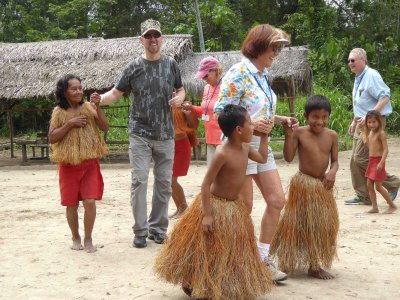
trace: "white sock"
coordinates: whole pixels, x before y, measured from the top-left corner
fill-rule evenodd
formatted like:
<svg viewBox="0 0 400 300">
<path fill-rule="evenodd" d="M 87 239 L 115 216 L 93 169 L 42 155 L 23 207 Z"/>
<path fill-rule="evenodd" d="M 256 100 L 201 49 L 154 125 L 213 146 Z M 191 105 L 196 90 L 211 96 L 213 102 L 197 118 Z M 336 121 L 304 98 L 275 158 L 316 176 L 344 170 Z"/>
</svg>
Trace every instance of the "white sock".
<svg viewBox="0 0 400 300">
<path fill-rule="evenodd" d="M 262 243 L 258 241 L 257 244 L 258 249 L 262 260 L 263 260 L 268 256 L 269 252 L 270 244 Z"/>
</svg>

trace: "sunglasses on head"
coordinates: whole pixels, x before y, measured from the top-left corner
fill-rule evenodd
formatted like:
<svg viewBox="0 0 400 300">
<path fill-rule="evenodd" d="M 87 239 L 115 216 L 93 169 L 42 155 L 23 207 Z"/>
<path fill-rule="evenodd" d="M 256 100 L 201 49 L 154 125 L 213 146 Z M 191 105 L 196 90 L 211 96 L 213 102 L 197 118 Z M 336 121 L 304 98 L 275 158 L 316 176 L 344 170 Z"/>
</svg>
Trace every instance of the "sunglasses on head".
<svg viewBox="0 0 400 300">
<path fill-rule="evenodd" d="M 357 60 L 353 59 L 349 59 L 348 58 L 347 63 L 353 63 Z"/>
<path fill-rule="evenodd" d="M 157 38 L 159 38 L 161 37 L 161 33 L 157 32 L 153 33 L 148 33 L 142 36 L 146 39 Z"/>
<path fill-rule="evenodd" d="M 278 53 L 280 53 L 284 47 L 283 45 L 272 45 L 272 48 L 273 52 Z"/>
</svg>

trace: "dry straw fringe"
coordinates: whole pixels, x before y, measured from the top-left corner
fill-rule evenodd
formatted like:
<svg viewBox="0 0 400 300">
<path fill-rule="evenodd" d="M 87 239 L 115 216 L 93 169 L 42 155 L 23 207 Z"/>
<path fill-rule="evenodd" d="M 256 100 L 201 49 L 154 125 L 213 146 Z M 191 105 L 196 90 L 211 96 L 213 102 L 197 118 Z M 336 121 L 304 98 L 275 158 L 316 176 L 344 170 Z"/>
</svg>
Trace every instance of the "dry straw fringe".
<svg viewBox="0 0 400 300">
<path fill-rule="evenodd" d="M 278 258 L 280 269 L 286 272 L 291 273 L 296 270 L 317 270 L 321 267 L 326 268 L 330 268 L 333 260 L 336 256 L 336 242 L 339 225 L 338 212 L 332 190 L 326 190 L 322 184 L 321 180 L 298 172 L 291 180 L 288 200 L 283 215 L 280 220 L 275 234 L 271 243 L 270 254 Z"/>
<path fill-rule="evenodd" d="M 250 216 L 247 212 L 242 200 L 228 201 L 215 197 L 211 198 L 212 212 L 214 219 L 214 232 L 210 235 L 203 234 L 202 226 L 201 194 L 199 194 L 192 205 L 177 223 L 166 242 L 156 260 L 154 269 L 157 275 L 171 283 L 184 286 L 193 289 L 192 296 L 198 298 L 221 299 L 253 299 L 270 291 L 272 287 L 271 275 L 265 264 L 261 261 L 255 240 L 253 224 Z"/>
<path fill-rule="evenodd" d="M 51 161 L 60 164 L 68 164 L 77 165 L 85 160 L 92 159 L 99 159 L 107 154 L 107 147 L 99 132 L 93 115 L 89 107 L 90 103 L 86 102 L 82 105 L 82 108 L 77 115 L 69 115 L 66 110 L 56 107 L 53 111 L 50 123 L 54 128 L 58 128 L 62 126 L 70 119 L 79 115 L 87 116 L 88 123 L 85 127 L 79 128 L 73 128 L 66 134 L 62 140 L 57 143 L 51 145 L 52 152 L 50 157 Z"/>
</svg>

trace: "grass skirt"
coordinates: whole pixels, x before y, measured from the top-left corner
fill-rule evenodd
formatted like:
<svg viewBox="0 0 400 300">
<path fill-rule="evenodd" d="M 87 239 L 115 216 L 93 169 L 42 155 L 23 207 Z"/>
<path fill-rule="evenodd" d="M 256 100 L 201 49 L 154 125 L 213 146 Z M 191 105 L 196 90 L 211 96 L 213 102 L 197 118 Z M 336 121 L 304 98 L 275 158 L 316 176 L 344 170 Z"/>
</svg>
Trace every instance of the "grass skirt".
<svg viewBox="0 0 400 300">
<path fill-rule="evenodd" d="M 212 213 L 214 220 L 214 231 L 209 235 L 203 233 L 202 224 L 202 208 L 201 194 L 199 194 L 193 203 L 179 220 L 167 240 L 157 258 L 154 267 L 156 274 L 171 283 L 191 288 L 193 297 L 200 298 L 223 299 L 253 299 L 270 291 L 272 286 L 271 276 L 265 264 L 261 261 L 254 234 L 253 223 L 242 200 L 230 201 L 213 196 L 211 199 Z"/>
<path fill-rule="evenodd" d="M 336 242 L 339 225 L 338 213 L 336 203 L 333 194 L 333 190 L 326 190 L 323 185 L 321 180 L 315 178 L 299 172 L 291 179 L 289 194 L 283 215 L 280 220 L 275 234 L 271 243 L 270 252 L 271 255 L 278 258 L 280 269 L 291 274 L 294 270 L 317 270 L 321 267 L 326 268 L 330 268 L 333 260 L 336 256 Z"/>
<path fill-rule="evenodd" d="M 65 164 L 78 165 L 84 161 L 89 160 L 103 158 L 107 153 L 107 147 L 102 136 L 100 134 L 94 116 L 90 109 L 90 102 L 83 102 L 81 109 L 76 115 L 70 115 L 66 110 L 56 107 L 53 111 L 50 123 L 54 128 L 59 128 L 66 124 L 71 118 L 78 116 L 86 116 L 88 123 L 86 126 L 78 128 L 73 128 L 58 142 L 50 145 L 51 149 L 50 161 L 60 164 Z"/>
</svg>

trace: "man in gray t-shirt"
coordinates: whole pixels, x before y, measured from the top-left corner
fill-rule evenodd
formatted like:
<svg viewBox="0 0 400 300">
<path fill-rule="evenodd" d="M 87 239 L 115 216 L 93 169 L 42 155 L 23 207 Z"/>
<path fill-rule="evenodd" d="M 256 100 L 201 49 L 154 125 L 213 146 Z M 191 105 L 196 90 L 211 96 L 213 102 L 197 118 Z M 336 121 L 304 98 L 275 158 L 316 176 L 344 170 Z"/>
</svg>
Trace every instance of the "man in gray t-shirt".
<svg viewBox="0 0 400 300">
<path fill-rule="evenodd" d="M 115 88 L 123 92 L 130 92 L 133 100 L 130 116 L 129 125 L 129 132 L 140 136 L 154 140 L 168 140 L 174 138 L 172 119 L 172 111 L 168 101 L 173 93 L 173 88 L 178 89 L 182 87 L 181 77 L 178 66 L 175 60 L 167 56 L 161 55 L 160 59 L 153 61 L 149 61 L 142 57 L 135 58 L 125 69 L 116 83 Z"/>
<path fill-rule="evenodd" d="M 118 101 L 126 91 L 131 93 L 132 103 L 129 121 L 129 155 L 132 168 L 131 203 L 134 220 L 133 230 L 134 234 L 133 246 L 139 248 L 147 247 L 146 236 L 160 244 L 164 242 L 168 225 L 168 204 L 171 194 L 171 184 L 174 149 L 174 133 L 172 119 L 172 107 L 180 107 L 185 97 L 185 94 L 178 65 L 174 59 L 161 54 L 162 37 L 159 22 L 149 19 L 141 24 L 141 35 L 140 40 L 145 50 L 143 55 L 134 59 L 123 71 L 112 90 L 102 95 L 95 93 L 91 95 L 91 102 L 109 104 Z M 154 160 L 154 184 L 151 213 L 147 219 L 147 184 L 151 160 Z"/>
</svg>

